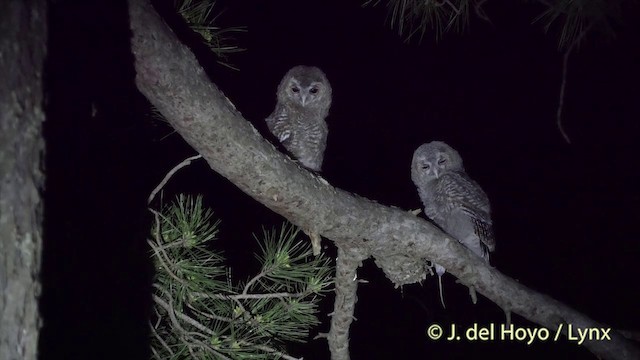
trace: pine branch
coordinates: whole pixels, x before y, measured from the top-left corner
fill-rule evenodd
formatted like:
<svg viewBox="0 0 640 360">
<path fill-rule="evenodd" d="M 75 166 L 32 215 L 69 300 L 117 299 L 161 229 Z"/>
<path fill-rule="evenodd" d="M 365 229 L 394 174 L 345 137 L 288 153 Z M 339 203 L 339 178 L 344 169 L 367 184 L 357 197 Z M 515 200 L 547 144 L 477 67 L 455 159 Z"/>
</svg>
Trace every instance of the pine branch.
<svg viewBox="0 0 640 360">
<path fill-rule="evenodd" d="M 245 50 L 235 45 L 231 45 L 234 39 L 233 35 L 241 32 L 245 32 L 247 28 L 241 27 L 221 28 L 216 25 L 221 12 L 214 15 L 213 12 L 216 2 L 215 0 L 174 0 L 176 9 L 192 30 L 200 35 L 209 48 L 221 59 L 218 63 L 235 70 L 237 69 L 226 61 L 228 55 L 232 53 L 244 51 Z"/>
<path fill-rule="evenodd" d="M 226 273 L 222 269 L 222 257 L 209 250 L 208 243 L 216 238 L 218 221 L 213 221 L 211 211 L 202 208 L 202 199 L 180 195 L 175 202 L 165 207 L 162 212 L 152 210 L 156 222 L 152 228 L 152 239 L 148 240 L 156 267 L 155 291 L 156 319 L 152 334 L 157 346 L 152 347 L 156 358 L 162 359 L 165 354 L 175 357 L 188 353 L 191 358 L 207 359 L 211 356 L 238 359 L 248 357 L 260 359 L 275 355 L 286 358 L 293 358 L 272 346 L 287 341 L 304 341 L 308 336 L 309 327 L 319 324 L 316 314 L 319 296 L 326 291 L 331 280 L 328 259 L 324 257 L 312 257 L 310 245 L 297 239 L 299 230 L 290 225 L 283 225 L 280 231 L 264 231 L 263 252 L 258 258 L 263 262 L 263 270 L 239 293 L 240 286 L 235 286 L 226 280 Z"/>
<path fill-rule="evenodd" d="M 150 204 L 153 200 L 157 194 L 166 184 L 173 175 L 182 168 L 190 165 L 192 161 L 199 159 L 203 156 L 197 155 L 188 158 L 183 161 L 177 165 L 170 171 L 166 174 L 162 181 L 156 187 L 152 192 L 148 199 L 147 203 Z"/>
<path fill-rule="evenodd" d="M 559 96 L 559 100 L 556 114 L 556 118 L 557 126 L 561 134 L 567 143 L 571 145 L 571 141 L 562 123 L 562 113 L 564 105 L 564 101 L 567 78 L 568 66 L 568 60 L 571 53 L 574 49 L 580 42 L 585 35 L 589 30 L 592 26 L 588 26 L 588 27 L 582 30 L 578 37 L 573 40 L 571 44 L 565 52 L 563 56 L 562 69 L 562 77 Z"/>
<path fill-rule="evenodd" d="M 468 24 L 471 3 L 473 3 L 476 13 L 481 12 L 480 6 L 487 0 L 482 0 L 478 2 L 474 0 L 387 0 L 387 6 L 390 20 L 389 18 L 391 28 L 397 28 L 398 35 L 403 36 L 408 41 L 419 33 L 419 39 L 422 40 L 427 30 L 432 29 L 435 31 L 435 38 L 440 39 L 445 32 L 452 30 L 462 32 Z M 363 6 L 377 6 L 382 0 L 368 0 L 364 2 Z"/>
</svg>

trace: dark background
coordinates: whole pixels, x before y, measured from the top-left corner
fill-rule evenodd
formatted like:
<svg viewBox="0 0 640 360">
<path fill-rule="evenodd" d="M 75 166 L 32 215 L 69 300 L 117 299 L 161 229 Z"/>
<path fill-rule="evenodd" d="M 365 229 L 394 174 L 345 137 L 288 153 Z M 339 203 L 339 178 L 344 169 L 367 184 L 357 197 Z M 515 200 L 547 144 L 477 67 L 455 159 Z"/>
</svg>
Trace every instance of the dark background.
<svg viewBox="0 0 640 360">
<path fill-rule="evenodd" d="M 494 0 L 485 4 L 492 25 L 472 18 L 468 32 L 447 35 L 437 43 L 429 32 L 423 41 L 406 42 L 390 28 L 384 6 L 361 8 L 361 1 L 251 1 L 225 0 L 218 3 L 220 26 L 246 26 L 248 31 L 237 35 L 236 43 L 247 50 L 225 59 L 241 71 L 224 68 L 195 40 L 176 28 L 196 52 L 213 81 L 259 131 L 266 135 L 265 117 L 274 109 L 276 86 L 287 69 L 299 64 L 316 65 L 325 71 L 333 87 L 333 104 L 328 120 L 330 131 L 322 175 L 333 185 L 386 204 L 413 210 L 421 205 L 408 171 L 413 151 L 424 142 L 443 139 L 461 153 L 470 176 L 479 182 L 491 200 L 498 244 L 491 263 L 506 274 L 614 328 L 639 330 L 638 291 L 640 244 L 638 233 L 640 196 L 638 163 L 640 124 L 640 85 L 637 12 L 627 12 L 614 40 L 592 35 L 570 58 L 563 120 L 573 144 L 564 142 L 555 124 L 563 54 L 557 50 L 557 30 L 545 34 L 540 23 L 531 22 L 544 9 L 538 5 Z M 167 124 L 152 117 L 147 103 L 135 88 L 125 1 L 57 1 L 50 4 L 50 46 L 46 77 L 47 88 L 45 230 L 42 307 L 44 324 L 40 349 L 42 359 L 140 359 L 148 357 L 147 319 L 152 271 L 145 239 L 151 222 L 144 202 L 168 170 L 193 152 Z M 533 359 L 548 355 L 590 359 L 594 356 L 574 343 L 463 342 L 430 341 L 423 333 L 430 323 L 465 327 L 473 323 L 505 323 L 501 309 L 481 296 L 477 305 L 471 304 L 466 290 L 449 274 L 443 278 L 446 311 L 439 304 L 437 283 L 433 278 L 398 291 L 369 260 L 358 274 L 370 282 L 360 286 L 351 339 L 352 359 L 381 359 L 431 356 L 450 359 L 497 355 Z M 179 172 L 166 187 L 167 196 L 181 192 L 205 195 L 205 201 L 222 221 L 219 244 L 239 280 L 256 270 L 254 233 L 280 224 L 284 220 L 244 194 L 200 161 Z M 309 359 L 328 359 L 327 343 L 317 339 L 309 345 L 293 346 L 291 354 Z M 331 297 L 323 305 L 321 333 L 327 331 Z M 516 326 L 538 327 L 515 315 Z"/>
</svg>

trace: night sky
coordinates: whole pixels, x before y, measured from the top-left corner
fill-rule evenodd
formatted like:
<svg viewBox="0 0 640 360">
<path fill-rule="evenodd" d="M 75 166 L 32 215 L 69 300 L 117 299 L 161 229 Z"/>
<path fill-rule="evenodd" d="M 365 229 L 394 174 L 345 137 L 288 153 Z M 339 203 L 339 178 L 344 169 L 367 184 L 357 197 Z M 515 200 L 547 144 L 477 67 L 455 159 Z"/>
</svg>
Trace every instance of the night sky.
<svg viewBox="0 0 640 360">
<path fill-rule="evenodd" d="M 361 7 L 361 1 L 273 1 L 225 0 L 218 3 L 220 26 L 245 26 L 248 32 L 237 35 L 234 43 L 247 50 L 225 59 L 241 71 L 221 67 L 197 40 L 189 42 L 212 80 L 262 134 L 268 133 L 263 120 L 274 108 L 276 86 L 288 68 L 301 64 L 318 66 L 325 71 L 333 89 L 333 103 L 328 121 L 330 131 L 322 174 L 332 185 L 388 205 L 412 210 L 422 206 L 409 174 L 412 152 L 422 143 L 442 139 L 461 152 L 468 174 L 479 183 L 491 199 L 497 247 L 490 263 L 502 272 L 614 328 L 640 330 L 640 291 L 638 287 L 640 248 L 640 174 L 637 157 L 640 152 L 640 58 L 637 12 L 616 25 L 616 39 L 592 36 L 570 58 L 563 120 L 572 143 L 567 145 L 555 125 L 563 55 L 557 48 L 557 28 L 545 35 L 541 23 L 531 23 L 542 7 L 509 1 L 488 1 L 485 9 L 493 24 L 473 18 L 466 33 L 446 35 L 437 43 L 431 33 L 407 43 L 390 28 L 385 7 Z M 125 1 L 56 1 L 51 4 L 45 135 L 47 143 L 43 277 L 41 359 L 142 359 L 148 356 L 147 321 L 152 272 L 145 238 L 152 220 L 146 209 L 146 198 L 170 168 L 195 152 L 165 123 L 151 116 L 149 106 L 135 88 Z M 465 327 L 472 323 L 505 323 L 501 309 L 483 297 L 473 306 L 464 287 L 448 274 L 442 279 L 447 310 L 441 309 L 435 278 L 397 290 L 370 259 L 358 274 L 370 283 L 361 285 L 351 337 L 352 359 L 380 359 L 418 357 L 456 359 L 478 354 L 515 356 L 527 360 L 555 354 L 578 359 L 594 359 L 586 349 L 565 341 L 528 344 L 496 341 L 482 343 L 431 341 L 423 334 L 430 323 Z M 283 219 L 243 193 L 200 161 L 179 172 L 166 187 L 165 199 L 179 193 L 201 194 L 222 222 L 218 242 L 238 279 L 244 279 L 258 268 L 252 252 L 258 248 L 252 234 L 281 224 Z M 329 358 L 325 341 L 292 347 L 292 355 L 312 359 Z M 323 306 L 321 333 L 328 331 L 328 313 L 333 305 L 330 296 Z M 515 315 L 514 324 L 525 327 L 537 326 Z"/>
</svg>

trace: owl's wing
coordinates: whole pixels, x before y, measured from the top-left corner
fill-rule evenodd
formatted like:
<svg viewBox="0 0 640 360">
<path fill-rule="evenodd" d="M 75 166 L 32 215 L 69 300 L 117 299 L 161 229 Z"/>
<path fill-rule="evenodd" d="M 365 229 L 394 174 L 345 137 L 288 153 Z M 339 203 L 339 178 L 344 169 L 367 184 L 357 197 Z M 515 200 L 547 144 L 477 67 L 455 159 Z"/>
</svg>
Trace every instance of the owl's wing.
<svg viewBox="0 0 640 360">
<path fill-rule="evenodd" d="M 447 207 L 449 212 L 459 211 L 466 215 L 471 222 L 474 234 L 480 239 L 482 248 L 483 255 L 487 254 L 495 249 L 495 240 L 492 227 L 492 221 L 490 215 L 490 205 L 488 197 L 476 182 L 469 178 L 463 173 L 453 172 L 442 175 L 440 183 L 443 189 L 441 189 L 449 200 Z"/>
<path fill-rule="evenodd" d="M 286 146 L 291 140 L 291 132 L 289 122 L 289 118 L 285 107 L 277 106 L 273 113 L 265 119 L 268 128 L 278 139 L 282 144 Z"/>
</svg>

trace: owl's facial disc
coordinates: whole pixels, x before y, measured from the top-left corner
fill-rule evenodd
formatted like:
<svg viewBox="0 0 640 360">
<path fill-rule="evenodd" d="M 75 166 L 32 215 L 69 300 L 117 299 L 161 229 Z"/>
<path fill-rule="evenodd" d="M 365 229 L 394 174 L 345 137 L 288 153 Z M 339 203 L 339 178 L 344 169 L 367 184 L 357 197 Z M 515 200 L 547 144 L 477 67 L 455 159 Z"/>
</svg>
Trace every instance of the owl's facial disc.
<svg viewBox="0 0 640 360">
<path fill-rule="evenodd" d="M 437 167 L 433 166 L 432 166 L 431 162 L 428 161 L 424 161 L 420 166 L 425 175 L 429 178 L 433 177 L 437 178 L 438 176 L 438 171 Z"/>
<path fill-rule="evenodd" d="M 439 178 L 441 168 L 437 165 L 432 167 L 432 171 L 433 175 L 436 179 Z"/>
<path fill-rule="evenodd" d="M 443 154 L 439 154 L 436 161 L 436 165 L 434 167 L 434 173 L 436 174 L 436 178 L 438 178 L 441 173 L 444 173 L 447 168 L 448 164 L 448 158 L 447 156 Z"/>
<path fill-rule="evenodd" d="M 301 103 L 303 107 L 313 103 L 320 98 L 321 90 L 321 85 L 315 82 L 302 90 L 300 96 L 301 94 Z"/>
</svg>

